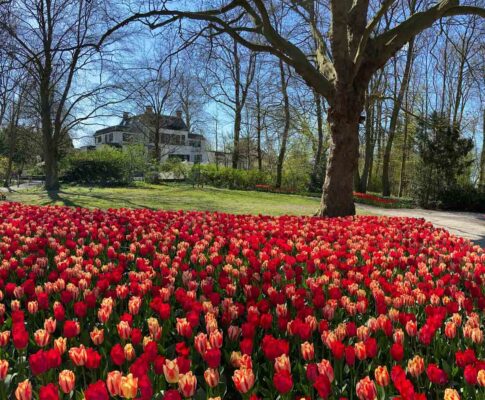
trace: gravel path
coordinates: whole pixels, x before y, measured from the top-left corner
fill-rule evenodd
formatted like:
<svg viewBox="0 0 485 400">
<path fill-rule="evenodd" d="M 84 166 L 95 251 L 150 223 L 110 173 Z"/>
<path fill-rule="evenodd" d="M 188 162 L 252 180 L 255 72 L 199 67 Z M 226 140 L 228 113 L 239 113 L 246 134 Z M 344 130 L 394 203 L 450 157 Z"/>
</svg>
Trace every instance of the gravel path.
<svg viewBox="0 0 485 400">
<path fill-rule="evenodd" d="M 423 218 L 430 222 L 436 227 L 446 228 L 451 233 L 471 240 L 485 249 L 485 215 L 477 213 L 437 211 L 418 209 L 388 209 L 358 204 L 357 207 L 363 213 L 368 212 L 377 215 L 410 217 Z"/>
</svg>

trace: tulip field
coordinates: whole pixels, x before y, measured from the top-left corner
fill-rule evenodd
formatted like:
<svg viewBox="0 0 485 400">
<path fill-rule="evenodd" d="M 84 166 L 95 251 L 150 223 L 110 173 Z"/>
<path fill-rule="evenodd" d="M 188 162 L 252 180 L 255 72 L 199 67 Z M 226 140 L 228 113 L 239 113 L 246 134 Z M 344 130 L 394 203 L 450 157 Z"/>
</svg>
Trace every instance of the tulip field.
<svg viewBox="0 0 485 400">
<path fill-rule="evenodd" d="M 274 217 L 202 212 L 155 211 L 144 209 L 109 209 L 105 211 L 55 206 L 29 206 L 16 203 L 0 203 L 0 399 L 32 400 L 183 399 L 267 399 L 398 400 L 485 400 L 485 355 L 484 332 L 485 287 L 485 251 L 420 219 L 363 216 L 333 219 L 291 216 Z"/>
</svg>

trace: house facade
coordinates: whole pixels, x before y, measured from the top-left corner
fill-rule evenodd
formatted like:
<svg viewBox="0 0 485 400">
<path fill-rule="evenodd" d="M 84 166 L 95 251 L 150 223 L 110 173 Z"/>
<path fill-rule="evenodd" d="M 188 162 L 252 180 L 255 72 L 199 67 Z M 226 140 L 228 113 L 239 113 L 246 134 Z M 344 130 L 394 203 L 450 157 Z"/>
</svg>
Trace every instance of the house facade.
<svg viewBox="0 0 485 400">
<path fill-rule="evenodd" d="M 120 148 L 128 145 L 137 144 L 144 144 L 150 151 L 154 149 L 154 141 L 155 133 L 158 129 L 160 140 L 159 146 L 160 150 L 160 159 L 162 162 L 171 158 L 175 158 L 192 163 L 209 163 L 209 155 L 207 141 L 203 135 L 190 133 L 182 117 L 181 111 L 174 116 L 156 115 L 151 107 L 146 107 L 145 113 L 137 115 L 130 115 L 125 112 L 120 124 L 95 131 L 94 138 L 96 148 L 104 145 L 108 145 Z"/>
</svg>

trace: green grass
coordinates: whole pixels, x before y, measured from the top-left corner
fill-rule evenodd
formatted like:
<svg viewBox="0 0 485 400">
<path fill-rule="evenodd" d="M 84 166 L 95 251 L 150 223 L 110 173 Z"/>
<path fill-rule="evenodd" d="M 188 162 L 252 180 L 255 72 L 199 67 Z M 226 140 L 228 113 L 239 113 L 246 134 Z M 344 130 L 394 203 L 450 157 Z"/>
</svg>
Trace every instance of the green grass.
<svg viewBox="0 0 485 400">
<path fill-rule="evenodd" d="M 49 193 L 39 187 L 7 193 L 8 200 L 37 205 L 64 205 L 77 207 L 98 208 L 149 208 L 154 209 L 216 211 L 238 214 L 293 215 L 312 215 L 317 209 L 319 205 L 319 199 L 314 197 L 269 193 L 262 192 L 221 189 L 211 187 L 195 188 L 189 185 L 181 184 L 151 185 L 139 183 L 132 187 L 124 188 L 92 188 L 77 186 L 63 186 L 59 192 Z"/>
</svg>

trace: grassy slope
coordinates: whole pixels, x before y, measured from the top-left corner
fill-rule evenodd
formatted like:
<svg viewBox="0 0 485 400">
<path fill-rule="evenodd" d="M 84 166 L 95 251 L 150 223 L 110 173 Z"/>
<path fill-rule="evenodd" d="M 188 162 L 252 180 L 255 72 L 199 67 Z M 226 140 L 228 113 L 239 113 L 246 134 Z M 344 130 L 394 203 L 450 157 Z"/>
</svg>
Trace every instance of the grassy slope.
<svg viewBox="0 0 485 400">
<path fill-rule="evenodd" d="M 255 214 L 278 215 L 286 214 L 299 215 L 312 215 L 318 207 L 319 199 L 305 196 L 221 189 L 211 187 L 197 188 L 187 185 L 174 184 L 166 185 L 157 185 L 139 184 L 135 187 L 125 188 L 92 188 L 72 186 L 66 186 L 55 194 L 50 194 L 39 188 L 35 188 L 7 194 L 9 200 L 38 205 L 61 205 L 98 208 L 145 208 L 175 210 L 203 210 L 242 214 Z"/>
</svg>

